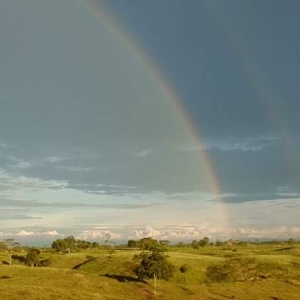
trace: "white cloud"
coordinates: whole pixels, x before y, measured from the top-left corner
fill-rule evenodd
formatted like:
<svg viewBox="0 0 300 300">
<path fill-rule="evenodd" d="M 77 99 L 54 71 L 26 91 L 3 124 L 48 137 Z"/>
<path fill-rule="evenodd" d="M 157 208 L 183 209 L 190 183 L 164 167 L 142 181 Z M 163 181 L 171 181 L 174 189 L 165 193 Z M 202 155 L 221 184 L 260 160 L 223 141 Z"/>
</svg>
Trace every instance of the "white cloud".
<svg viewBox="0 0 300 300">
<path fill-rule="evenodd" d="M 133 235 L 128 235 L 127 238 L 140 239 L 146 237 L 151 237 L 155 239 L 162 240 L 166 239 L 174 242 L 179 241 L 187 241 L 195 239 L 197 240 L 207 236 L 211 239 L 239 239 L 247 240 L 248 239 L 259 239 L 266 238 L 273 239 L 298 238 L 300 237 L 300 227 L 295 227 L 281 226 L 273 228 L 268 228 L 260 229 L 240 227 L 236 228 L 232 227 L 226 228 L 222 227 L 206 226 L 195 226 L 191 225 L 186 227 L 175 226 L 167 229 L 155 229 L 149 225 L 144 229 L 134 230 Z"/>
<path fill-rule="evenodd" d="M 48 230 L 50 231 L 46 231 L 45 234 L 45 235 L 52 236 L 56 236 L 61 235 L 55 230 Z"/>
<path fill-rule="evenodd" d="M 55 168 L 65 170 L 78 172 L 83 171 L 89 171 L 93 169 L 90 167 L 82 167 L 66 166 L 58 166 Z"/>
<path fill-rule="evenodd" d="M 23 230 L 19 231 L 17 234 L 16 232 L 16 236 L 23 237 L 32 236 L 36 236 L 36 233 L 34 231 L 30 231 Z"/>
<path fill-rule="evenodd" d="M 111 240 L 117 240 L 121 238 L 122 237 L 121 234 L 115 233 L 108 230 L 90 229 L 92 230 L 85 230 L 80 233 L 76 236 L 77 239 L 88 240 L 92 240 L 107 239 L 108 234 L 109 235 Z"/>
<path fill-rule="evenodd" d="M 100 184 L 95 185 L 98 187 L 106 187 L 111 188 L 126 189 L 137 189 L 137 187 L 133 186 L 117 185 L 112 185 Z"/>
<path fill-rule="evenodd" d="M 8 156 L 7 158 L 10 160 L 14 162 L 14 164 L 12 164 L 8 165 L 9 168 L 16 169 L 26 169 L 32 167 L 32 163 L 29 162 L 21 159 L 14 156 Z"/>
<path fill-rule="evenodd" d="M 31 167 L 31 164 L 29 162 L 23 161 L 21 162 L 14 166 L 14 167 L 22 169 L 26 169 Z"/>
<path fill-rule="evenodd" d="M 27 161 L 22 158 L 12 155 L 5 156 L 7 159 L 15 163 L 13 164 L 8 165 L 9 168 L 14 169 L 24 169 L 38 167 L 44 167 L 50 164 L 51 164 L 63 161 L 67 159 L 71 159 L 71 157 L 65 157 L 51 156 L 44 158 L 38 158 L 32 159 L 29 161 Z"/>
<path fill-rule="evenodd" d="M 0 183 L 1 191 L 9 191 L 13 189 L 25 189 L 38 190 L 58 188 L 61 189 L 67 187 L 67 182 L 65 181 L 53 180 L 44 180 L 37 178 L 21 176 L 14 176 L 2 169 L 0 169 Z"/>
<path fill-rule="evenodd" d="M 62 161 L 66 159 L 67 158 L 54 156 L 50 156 L 46 158 L 45 159 L 46 162 L 54 163 Z"/>
<path fill-rule="evenodd" d="M 157 238 L 159 239 L 163 236 L 165 236 L 165 233 L 159 230 L 157 230 L 149 226 L 148 226 L 143 230 L 134 230 L 134 236 L 136 239 L 140 239 L 146 237 L 151 237 L 157 239 Z"/>
<path fill-rule="evenodd" d="M 14 148 L 14 145 L 10 143 L 2 142 L 0 142 L 0 148 L 5 149 L 9 149 Z"/>
<path fill-rule="evenodd" d="M 59 234 L 56 230 L 40 231 L 30 231 L 22 229 L 21 230 L 14 232 L 0 232 L 0 237 L 40 237 L 47 237 L 62 236 L 62 234 Z"/>
<path fill-rule="evenodd" d="M 288 186 L 280 186 L 278 187 L 277 187 L 276 191 L 276 195 L 280 196 L 284 198 L 285 197 L 299 197 L 300 195 L 300 193 L 297 191 L 295 191 Z"/>
<path fill-rule="evenodd" d="M 134 153 L 135 156 L 144 158 L 145 157 L 150 155 L 153 154 L 153 149 L 147 149 Z"/>
<path fill-rule="evenodd" d="M 118 226 L 115 228 L 108 229 L 110 226 L 94 227 L 94 228 L 81 231 L 75 235 L 75 239 L 88 240 L 96 240 L 102 243 L 106 240 L 108 235 L 109 235 L 112 242 L 126 241 L 129 239 L 133 239 L 137 240 L 146 237 L 151 237 L 158 240 L 169 240 L 176 243 L 180 241 L 189 242 L 194 239 L 198 240 L 206 236 L 213 240 L 219 239 L 224 240 L 232 239 L 237 240 L 273 239 L 286 239 L 291 238 L 300 239 L 300 226 L 280 226 L 273 228 L 268 228 L 260 229 L 248 227 L 230 227 L 226 228 L 222 227 L 206 226 L 199 226 L 191 224 L 190 225 L 174 226 L 171 225 L 163 228 L 155 228 L 151 226 L 147 226 L 143 229 L 139 228 L 125 227 L 126 228 Z M 22 238 L 33 239 L 40 237 L 48 238 L 61 237 L 74 233 L 70 232 L 64 234 L 60 233 L 54 229 L 45 231 L 37 230 L 30 230 L 20 229 L 16 231 L 0 232 L 0 238 Z M 121 234 L 119 230 L 123 230 Z"/>
<path fill-rule="evenodd" d="M 255 136 L 255 137 L 236 140 L 237 139 L 223 141 L 221 140 L 213 140 L 203 143 L 199 145 L 188 147 L 180 150 L 185 151 L 194 151 L 210 149 L 216 148 L 222 151 L 231 151 L 235 150 L 252 151 L 259 151 L 265 148 L 268 144 L 278 140 L 278 136 Z"/>
</svg>

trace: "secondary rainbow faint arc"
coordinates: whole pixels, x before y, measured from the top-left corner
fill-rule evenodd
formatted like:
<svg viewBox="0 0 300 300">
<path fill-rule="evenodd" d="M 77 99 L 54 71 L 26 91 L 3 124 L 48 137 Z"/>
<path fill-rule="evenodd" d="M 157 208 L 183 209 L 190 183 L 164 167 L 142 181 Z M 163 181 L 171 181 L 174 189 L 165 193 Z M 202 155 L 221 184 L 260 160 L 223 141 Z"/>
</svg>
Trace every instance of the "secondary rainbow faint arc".
<svg viewBox="0 0 300 300">
<path fill-rule="evenodd" d="M 240 34 L 238 28 L 233 25 L 230 19 L 225 19 L 221 12 L 215 7 L 213 2 L 205 2 L 206 7 L 209 9 L 215 22 L 219 24 L 219 28 L 222 33 L 235 52 L 239 62 L 249 79 L 250 83 L 254 88 L 255 93 L 259 96 L 261 100 L 266 106 L 266 115 L 275 130 L 282 145 L 284 146 L 288 144 L 289 132 L 288 123 L 280 114 L 280 109 L 276 105 L 276 100 L 278 99 L 278 95 L 273 92 L 270 80 L 265 76 L 263 70 L 256 61 L 246 45 L 244 37 Z M 294 186 L 300 185 L 298 177 L 295 177 L 295 162 L 298 158 L 298 153 L 292 149 L 285 147 L 281 147 L 282 154 L 285 160 L 289 182 Z"/>
<path fill-rule="evenodd" d="M 162 74 L 159 68 L 129 31 L 124 28 L 116 18 L 101 5 L 98 1 L 92 0 L 83 0 L 91 14 L 96 15 L 100 21 L 116 39 L 117 39 L 135 56 L 138 61 L 154 78 L 156 83 L 162 90 L 168 100 L 175 106 L 179 119 L 183 123 L 188 134 L 199 153 L 201 164 L 201 166 L 204 170 L 207 182 L 208 185 L 212 193 L 218 196 L 218 214 L 222 219 L 223 225 L 228 226 L 227 214 L 221 198 L 222 192 L 218 178 L 212 164 L 208 153 L 201 146 L 200 134 L 193 123 L 193 119 L 184 107 L 177 93 L 170 83 Z"/>
</svg>

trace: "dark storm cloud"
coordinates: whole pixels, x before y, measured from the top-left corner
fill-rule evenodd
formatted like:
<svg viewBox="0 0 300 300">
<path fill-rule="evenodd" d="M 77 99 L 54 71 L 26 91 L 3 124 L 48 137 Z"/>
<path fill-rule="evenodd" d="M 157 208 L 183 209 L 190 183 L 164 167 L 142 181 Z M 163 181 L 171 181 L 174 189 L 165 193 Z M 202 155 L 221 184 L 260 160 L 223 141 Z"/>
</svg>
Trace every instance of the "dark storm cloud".
<svg viewBox="0 0 300 300">
<path fill-rule="evenodd" d="M 297 192 L 298 188 L 296 175 L 300 173 L 300 165 L 293 154 L 294 145 L 282 144 L 278 141 L 277 143 L 271 143 L 260 150 L 256 151 L 234 150 L 222 151 L 218 149 L 212 149 L 210 152 L 217 173 L 222 186 L 222 190 L 226 192 L 232 192 L 247 195 L 244 199 L 249 199 L 273 197 L 278 198 L 275 194 L 277 193 L 279 187 L 286 186 Z M 235 198 L 234 201 L 240 201 Z"/>
<path fill-rule="evenodd" d="M 167 77 L 171 80 L 181 96 L 184 103 L 191 113 L 203 137 L 208 139 L 213 138 L 243 137 L 259 134 L 277 134 L 285 126 L 290 134 L 299 136 L 300 123 L 297 113 L 300 108 L 299 98 L 300 90 L 298 80 L 300 76 L 299 59 L 299 6 L 297 1 L 290 1 L 288 6 L 280 2 L 263 1 L 253 4 L 249 2 L 234 1 L 229 5 L 222 1 L 190 1 L 184 5 L 180 2 L 175 2 L 170 6 L 168 1 L 152 1 L 147 3 L 136 1 L 131 7 L 120 1 L 103 1 L 133 32 L 162 68 Z M 155 14 L 155 22 L 152 21 Z"/>
<path fill-rule="evenodd" d="M 135 197 L 145 194 L 155 196 L 156 191 L 170 194 L 196 192 L 211 192 L 207 186 L 205 165 L 201 159 L 206 152 L 210 155 L 214 170 L 219 179 L 225 202 L 237 202 L 279 198 L 278 187 L 287 186 L 292 190 L 286 197 L 298 192 L 300 137 L 299 64 L 298 12 L 293 1 L 290 5 L 274 3 L 270 11 L 266 2 L 253 4 L 238 1 L 228 6 L 220 1 L 215 3 L 192 1 L 183 5 L 178 1 L 171 5 L 166 1 L 135 1 L 133 6 L 121 1 L 107 1 L 107 5 L 125 24 L 147 50 L 178 92 L 183 106 L 187 108 L 195 125 L 194 131 L 200 136 L 203 143 L 198 149 L 189 149 L 193 143 L 177 113 L 174 103 L 160 91 L 162 83 L 118 40 L 111 36 L 106 27 L 95 23 L 87 12 L 76 6 L 57 12 L 56 5 L 46 3 L 37 7 L 40 18 L 34 26 L 30 20 L 35 17 L 31 5 L 24 5 L 12 0 L 7 4 L 1 4 L 0 38 L 3 43 L 3 70 L 0 74 L 0 167 L 8 174 L 0 184 L 0 190 L 10 191 L 28 187 L 39 189 L 77 189 L 87 194 Z M 114 207 L 114 205 L 70 202 L 12 201 L 2 199 L 0 204 L 6 206 L 35 207 Z M 140 208 L 139 204 L 116 204 L 115 208 Z M 77 15 L 81 15 L 84 21 L 78 22 Z M 15 18 L 20 22 L 16 31 Z M 178 195 L 178 199 L 185 200 L 186 196 Z"/>
<path fill-rule="evenodd" d="M 73 154 L 71 159 L 61 160 L 57 158 L 40 160 L 48 162 L 37 166 L 32 160 L 29 168 L 19 168 L 19 173 L 26 177 L 40 178 L 44 180 L 50 180 L 55 177 L 58 182 L 45 184 L 41 182 L 31 182 L 32 186 L 48 186 L 53 189 L 66 187 L 72 189 L 79 190 L 89 194 L 133 197 L 137 198 L 144 193 L 151 195 L 152 191 L 157 191 L 169 193 L 171 198 L 176 197 L 176 193 L 180 193 L 177 198 L 183 199 L 192 199 L 198 195 L 191 195 L 190 191 L 199 192 L 211 192 L 205 185 L 205 172 L 200 176 L 201 165 L 199 151 L 206 151 L 210 155 L 216 175 L 219 179 L 223 193 L 224 201 L 230 202 L 249 201 L 257 199 L 277 199 L 283 196 L 278 194 L 278 188 L 286 186 L 292 189 L 283 195 L 289 198 L 294 196 L 290 194 L 297 191 L 297 176 L 300 172 L 300 166 L 295 155 L 295 151 L 299 146 L 298 142 L 294 140 L 283 143 L 279 138 L 272 137 L 259 137 L 241 140 L 218 140 L 207 144 L 206 149 L 164 149 L 156 150 L 150 155 L 143 157 L 136 157 L 135 155 L 116 151 L 109 159 L 115 163 L 114 167 L 109 168 L 101 157 L 80 156 L 76 158 Z M 17 181 L 9 179 L 8 183 Z"/>
</svg>

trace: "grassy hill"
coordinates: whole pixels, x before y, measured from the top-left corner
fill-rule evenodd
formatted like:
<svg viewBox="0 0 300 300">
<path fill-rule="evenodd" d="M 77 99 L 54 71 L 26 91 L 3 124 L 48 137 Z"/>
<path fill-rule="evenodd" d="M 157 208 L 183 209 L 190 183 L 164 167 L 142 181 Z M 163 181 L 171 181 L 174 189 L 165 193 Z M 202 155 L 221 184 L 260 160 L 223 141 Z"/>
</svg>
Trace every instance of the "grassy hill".
<svg viewBox="0 0 300 300">
<path fill-rule="evenodd" d="M 215 247 L 206 247 L 200 250 L 173 248 L 167 254 L 169 259 L 176 268 L 174 276 L 170 281 L 157 280 L 157 293 L 153 295 L 153 279 L 146 282 L 139 282 L 133 272 L 135 264 L 132 257 L 140 251 L 118 251 L 110 256 L 104 251 L 87 251 L 60 255 L 56 253 L 44 252 L 40 254 L 42 259 L 51 259 L 50 267 L 26 267 L 17 260 L 13 260 L 13 265 L 0 264 L 0 299 L 46 300 L 51 299 L 134 299 L 202 299 L 237 299 L 241 300 L 266 299 L 300 299 L 300 256 L 298 247 L 280 248 L 260 246 L 255 247 L 241 247 L 234 251 L 222 249 Z M 188 264 L 190 268 L 189 272 L 182 274 L 178 269 L 184 264 Z M 7 262 L 7 258 L 3 252 L 0 256 L 0 261 Z M 207 270 L 212 270 L 212 277 L 207 276 Z M 27 254 L 19 253 L 19 257 Z"/>
</svg>

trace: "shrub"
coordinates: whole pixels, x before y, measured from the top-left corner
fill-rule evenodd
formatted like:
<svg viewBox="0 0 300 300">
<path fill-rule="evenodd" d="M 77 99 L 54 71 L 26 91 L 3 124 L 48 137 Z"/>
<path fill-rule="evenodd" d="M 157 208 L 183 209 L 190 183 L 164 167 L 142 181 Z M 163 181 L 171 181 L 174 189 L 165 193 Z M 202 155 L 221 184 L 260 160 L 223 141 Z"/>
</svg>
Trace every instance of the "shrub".
<svg viewBox="0 0 300 300">
<path fill-rule="evenodd" d="M 137 276 L 138 276 L 139 280 L 143 280 L 147 278 L 153 278 L 155 274 L 155 276 L 159 279 L 163 279 L 168 280 L 173 276 L 175 269 L 175 268 L 172 264 L 168 262 L 167 257 L 160 252 L 154 250 L 150 253 L 146 253 L 144 252 L 139 255 L 140 256 L 135 256 L 134 259 L 141 259 L 141 260 L 140 264 L 136 267 L 134 271 Z"/>
<path fill-rule="evenodd" d="M 52 260 L 50 259 L 43 259 L 45 260 L 41 260 L 38 264 L 39 267 L 48 267 L 52 262 Z"/>
<path fill-rule="evenodd" d="M 190 271 L 191 269 L 191 267 L 187 264 L 183 264 L 179 269 L 181 273 L 186 273 Z"/>
<path fill-rule="evenodd" d="M 228 281 L 226 282 L 233 281 L 242 281 L 246 280 L 250 278 L 256 277 L 256 266 L 257 268 L 256 262 L 254 258 L 240 259 L 232 258 L 234 259 L 227 259 L 224 263 L 217 265 L 213 265 L 208 267 L 206 273 L 207 278 L 208 277 L 209 281 L 217 282 Z"/>
<path fill-rule="evenodd" d="M 32 267 L 38 265 L 38 264 L 40 261 L 39 255 L 37 251 L 35 250 L 30 250 L 27 254 L 25 259 L 25 263 L 27 266 L 31 266 Z"/>
<path fill-rule="evenodd" d="M 231 259 L 227 259 L 224 263 L 217 265 L 213 265 L 207 268 L 206 275 L 209 281 L 215 282 L 219 282 L 226 281 L 224 282 L 241 281 L 249 281 L 261 279 L 270 277 L 279 278 L 283 276 L 284 272 L 288 272 L 289 271 L 277 262 L 271 261 L 260 261 L 253 258 L 233 258 Z"/>
</svg>

